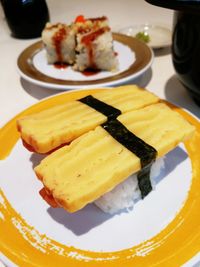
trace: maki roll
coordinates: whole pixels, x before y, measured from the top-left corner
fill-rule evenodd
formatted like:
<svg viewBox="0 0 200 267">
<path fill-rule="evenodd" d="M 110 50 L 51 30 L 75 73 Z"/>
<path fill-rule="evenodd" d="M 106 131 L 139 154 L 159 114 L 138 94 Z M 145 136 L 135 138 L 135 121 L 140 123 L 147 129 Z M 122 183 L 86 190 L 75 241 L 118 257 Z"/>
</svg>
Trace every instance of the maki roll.
<svg viewBox="0 0 200 267">
<path fill-rule="evenodd" d="M 48 64 L 61 63 L 66 63 L 71 65 L 74 70 L 81 71 L 88 69 L 102 70 L 113 71 L 117 70 L 118 66 L 118 62 L 116 54 L 113 48 L 113 39 L 110 27 L 109 28 L 108 18 L 104 16 L 95 18 L 87 18 L 87 19 L 82 16 L 78 16 L 75 21 L 69 25 L 64 24 L 60 23 L 55 24 L 47 23 L 42 33 L 42 40 L 44 44 L 46 51 Z"/>
<path fill-rule="evenodd" d="M 48 64 L 61 63 L 73 64 L 75 61 L 75 32 L 73 28 L 72 27 L 65 24 L 59 23 L 55 24 L 47 23 L 43 31 L 42 32 L 42 39 L 44 46 L 46 50 L 47 60 Z"/>
<path fill-rule="evenodd" d="M 103 16 L 98 18 L 90 19 L 86 19 L 82 18 L 81 22 L 78 21 L 75 25 L 77 27 L 76 44 L 77 42 L 76 49 L 76 61 L 74 67 L 75 70 L 83 71 L 86 69 L 92 69 L 112 71 L 116 71 L 118 67 L 118 61 L 115 52 L 113 48 L 113 39 L 111 30 L 109 26 L 107 17 Z"/>
</svg>

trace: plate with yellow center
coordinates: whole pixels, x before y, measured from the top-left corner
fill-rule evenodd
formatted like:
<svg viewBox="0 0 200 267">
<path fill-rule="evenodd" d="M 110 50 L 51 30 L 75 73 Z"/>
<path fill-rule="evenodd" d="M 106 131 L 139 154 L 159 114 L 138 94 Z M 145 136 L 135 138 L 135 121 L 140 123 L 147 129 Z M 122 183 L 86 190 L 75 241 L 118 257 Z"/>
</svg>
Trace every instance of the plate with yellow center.
<svg viewBox="0 0 200 267">
<path fill-rule="evenodd" d="M 59 266 L 90 266 L 94 267 L 101 266 L 148 266 L 180 266 L 186 262 L 200 250 L 200 217 L 199 213 L 200 201 L 199 191 L 200 187 L 200 158 L 198 154 L 200 145 L 200 122 L 189 114 L 178 107 L 172 106 L 173 109 L 180 113 L 191 123 L 196 127 L 196 132 L 192 138 L 179 146 L 165 157 L 165 165 L 155 189 L 144 199 L 137 202 L 132 210 L 111 215 L 105 214 L 92 204 L 73 214 L 68 213 L 61 208 L 53 209 L 44 202 L 38 193 L 42 186 L 41 182 L 36 178 L 33 169 L 44 156 L 32 153 L 26 150 L 19 139 L 19 134 L 16 128 L 16 120 L 22 116 L 41 111 L 57 104 L 83 97 L 97 90 L 88 90 L 73 91 L 57 95 L 42 101 L 20 113 L 0 129 L 0 215 L 0 250 L 6 263 L 10 266 Z"/>
</svg>

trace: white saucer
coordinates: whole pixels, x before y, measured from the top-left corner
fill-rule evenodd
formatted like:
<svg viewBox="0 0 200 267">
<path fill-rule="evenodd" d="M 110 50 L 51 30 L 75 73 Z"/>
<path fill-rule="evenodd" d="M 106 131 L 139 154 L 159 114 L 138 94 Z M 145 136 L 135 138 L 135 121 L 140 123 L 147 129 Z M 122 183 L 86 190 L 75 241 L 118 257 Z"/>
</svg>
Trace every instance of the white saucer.
<svg viewBox="0 0 200 267">
<path fill-rule="evenodd" d="M 124 28 L 118 31 L 129 36 L 135 37 L 137 33 L 142 32 L 149 35 L 150 39 L 151 40 L 147 43 L 151 48 L 155 49 L 167 47 L 171 45 L 172 34 L 170 29 L 167 28 L 163 26 L 151 24 L 145 23 L 147 24 L 135 25 L 129 26 Z"/>
</svg>

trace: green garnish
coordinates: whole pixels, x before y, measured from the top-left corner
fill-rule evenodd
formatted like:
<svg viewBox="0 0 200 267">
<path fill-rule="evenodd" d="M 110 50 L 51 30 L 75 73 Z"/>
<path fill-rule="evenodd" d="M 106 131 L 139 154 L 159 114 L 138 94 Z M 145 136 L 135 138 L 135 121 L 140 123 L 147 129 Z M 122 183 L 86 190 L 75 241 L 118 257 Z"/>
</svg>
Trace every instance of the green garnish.
<svg viewBox="0 0 200 267">
<path fill-rule="evenodd" d="M 148 33 L 144 31 L 142 32 L 138 32 L 135 36 L 136 38 L 146 43 L 150 42 L 150 37 Z"/>
</svg>

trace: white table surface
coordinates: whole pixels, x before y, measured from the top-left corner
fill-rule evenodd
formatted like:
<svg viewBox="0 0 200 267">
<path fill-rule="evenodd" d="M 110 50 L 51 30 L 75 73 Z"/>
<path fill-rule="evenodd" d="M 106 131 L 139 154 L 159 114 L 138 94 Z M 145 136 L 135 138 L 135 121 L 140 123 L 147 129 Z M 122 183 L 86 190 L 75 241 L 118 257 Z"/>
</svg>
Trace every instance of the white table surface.
<svg viewBox="0 0 200 267">
<path fill-rule="evenodd" d="M 109 16 L 111 28 L 117 32 L 119 29 L 130 25 L 147 23 L 156 23 L 165 25 L 172 30 L 173 15 L 173 11 L 149 5 L 149 4 L 142 0 L 102 0 L 98 2 L 93 0 L 87 0 L 83 1 L 79 0 L 68 1 L 64 0 L 47 0 L 48 5 L 52 22 L 70 22 L 79 14 L 84 14 L 85 16 L 93 17 L 105 15 Z M 0 60 L 1 58 L 0 68 L 0 128 L 15 115 L 29 106 L 44 98 L 59 92 L 57 91 L 39 87 L 21 79 L 16 69 L 16 63 L 18 55 L 28 46 L 39 39 L 21 40 L 12 38 L 4 18 L 3 12 L 0 6 Z M 155 51 L 155 58 L 151 69 L 146 73 L 139 85 L 145 85 L 147 89 L 155 93 L 162 98 L 172 102 L 189 111 L 193 114 L 200 118 L 200 109 L 190 97 L 183 86 L 176 77 L 172 63 L 170 49 L 169 48 Z M 200 266 L 200 264 L 196 263 L 200 256 L 199 255 L 183 266 Z"/>
</svg>

